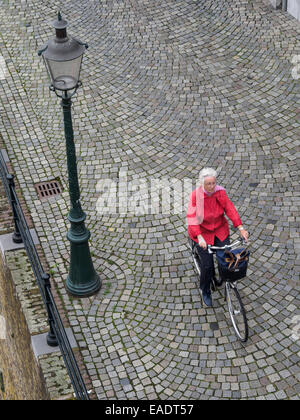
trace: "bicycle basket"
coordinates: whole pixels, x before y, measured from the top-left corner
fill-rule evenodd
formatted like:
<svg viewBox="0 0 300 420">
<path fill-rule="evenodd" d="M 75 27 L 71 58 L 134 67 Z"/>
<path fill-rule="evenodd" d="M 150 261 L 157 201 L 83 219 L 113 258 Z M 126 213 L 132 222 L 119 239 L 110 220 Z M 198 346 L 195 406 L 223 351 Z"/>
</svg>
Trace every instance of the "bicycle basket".
<svg viewBox="0 0 300 420">
<path fill-rule="evenodd" d="M 230 250 L 219 250 L 216 252 L 218 264 L 219 275 L 223 280 L 236 281 L 246 276 L 250 253 L 248 249 L 242 248 Z"/>
</svg>

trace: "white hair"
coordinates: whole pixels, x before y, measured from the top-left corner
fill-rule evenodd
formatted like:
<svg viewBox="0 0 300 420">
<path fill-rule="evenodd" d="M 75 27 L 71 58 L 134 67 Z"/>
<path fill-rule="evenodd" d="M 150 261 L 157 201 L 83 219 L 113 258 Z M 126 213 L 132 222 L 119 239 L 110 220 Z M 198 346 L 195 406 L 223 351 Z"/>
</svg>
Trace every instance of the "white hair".
<svg viewBox="0 0 300 420">
<path fill-rule="evenodd" d="M 200 171 L 199 176 L 199 182 L 202 187 L 204 185 L 204 181 L 205 177 L 212 177 L 216 178 L 217 177 L 217 173 L 214 169 L 210 168 L 204 168 Z"/>
</svg>

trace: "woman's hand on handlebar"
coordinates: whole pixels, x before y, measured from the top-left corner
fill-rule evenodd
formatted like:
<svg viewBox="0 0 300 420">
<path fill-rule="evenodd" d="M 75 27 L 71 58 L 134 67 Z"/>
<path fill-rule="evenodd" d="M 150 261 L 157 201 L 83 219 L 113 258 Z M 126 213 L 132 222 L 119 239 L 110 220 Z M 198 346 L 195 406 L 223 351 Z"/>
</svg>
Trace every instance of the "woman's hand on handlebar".
<svg viewBox="0 0 300 420">
<path fill-rule="evenodd" d="M 199 236 L 197 237 L 199 246 L 203 249 L 206 249 L 207 247 L 206 241 L 204 239 L 201 235 L 197 235 Z"/>
<path fill-rule="evenodd" d="M 249 232 L 244 229 L 242 230 L 240 230 L 240 234 L 243 239 L 246 241 L 244 242 L 248 242 L 249 234 Z"/>
</svg>

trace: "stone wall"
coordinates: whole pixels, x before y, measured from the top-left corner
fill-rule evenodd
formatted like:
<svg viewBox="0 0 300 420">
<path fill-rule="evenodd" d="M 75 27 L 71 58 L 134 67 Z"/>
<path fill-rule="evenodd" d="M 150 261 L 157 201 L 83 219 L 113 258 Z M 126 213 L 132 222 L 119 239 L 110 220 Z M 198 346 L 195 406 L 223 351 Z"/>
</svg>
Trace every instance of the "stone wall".
<svg viewBox="0 0 300 420">
<path fill-rule="evenodd" d="M 0 314 L 1 318 L 0 351 L 0 371 L 2 374 L 3 382 L 0 386 L 0 399 L 9 400 L 42 400 L 49 399 L 49 395 L 40 366 L 33 353 L 31 343 L 31 336 L 16 291 L 10 270 L 4 263 L 1 256 L 0 261 Z"/>
<path fill-rule="evenodd" d="M 4 391 L 1 391 L 1 374 L 0 378 L 0 399 L 16 400 L 59 399 L 74 399 L 73 390 L 59 347 L 41 349 L 33 348 L 33 337 L 41 337 L 45 341 L 49 329 L 46 309 L 45 308 L 25 250 L 20 249 L 6 252 L 4 258 L 0 251 L 0 314 L 0 332 L 0 371 L 3 375 Z"/>
</svg>

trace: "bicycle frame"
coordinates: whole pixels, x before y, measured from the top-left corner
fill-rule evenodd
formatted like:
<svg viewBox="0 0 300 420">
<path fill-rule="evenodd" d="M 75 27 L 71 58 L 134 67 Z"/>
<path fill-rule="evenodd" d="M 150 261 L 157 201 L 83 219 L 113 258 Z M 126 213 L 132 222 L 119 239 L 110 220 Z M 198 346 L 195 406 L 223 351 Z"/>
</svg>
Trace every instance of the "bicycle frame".
<svg viewBox="0 0 300 420">
<path fill-rule="evenodd" d="M 224 299 L 227 304 L 230 318 L 235 332 L 240 341 L 245 343 L 248 339 L 248 326 L 247 319 L 243 303 L 239 294 L 237 286 L 235 281 L 231 281 L 224 279 L 225 285 L 225 294 Z M 209 245 L 207 247 L 209 254 L 215 254 L 217 250 L 235 249 L 242 244 L 245 246 L 249 246 L 249 242 L 241 239 L 237 239 L 234 243 L 220 247 Z M 199 275 L 199 269 L 197 265 L 195 260 L 194 263 Z M 216 290 L 216 286 L 214 284 L 214 290 Z"/>
</svg>

